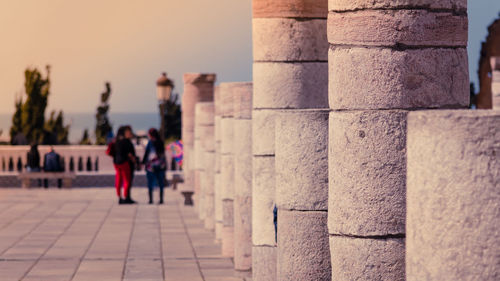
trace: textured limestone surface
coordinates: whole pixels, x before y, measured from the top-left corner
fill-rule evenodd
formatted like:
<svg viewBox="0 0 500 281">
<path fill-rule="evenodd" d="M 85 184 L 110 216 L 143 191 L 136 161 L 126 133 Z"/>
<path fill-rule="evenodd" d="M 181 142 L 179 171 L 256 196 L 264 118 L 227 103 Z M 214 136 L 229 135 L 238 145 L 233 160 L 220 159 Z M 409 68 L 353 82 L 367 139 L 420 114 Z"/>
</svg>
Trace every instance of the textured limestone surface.
<svg viewBox="0 0 500 281">
<path fill-rule="evenodd" d="M 234 210 L 234 218 L 235 254 L 234 262 L 236 270 L 251 270 L 252 260 L 251 254 L 252 250 L 252 173 L 252 153 L 251 148 L 252 144 L 251 131 L 251 120 L 235 120 L 234 135 L 234 185 L 235 189 Z"/>
<path fill-rule="evenodd" d="M 215 151 L 215 128 L 212 123 L 212 125 L 210 126 L 201 126 L 197 128 L 199 132 L 200 136 L 201 149 L 204 151 Z"/>
<path fill-rule="evenodd" d="M 223 216 L 222 239 L 222 255 L 230 257 L 234 257 L 234 248 L 235 244 L 234 237 L 234 204 L 233 200 L 223 199 L 222 203 L 223 211 Z"/>
<path fill-rule="evenodd" d="M 277 247 L 261 246 L 254 246 L 252 249 L 252 272 L 253 276 L 252 280 L 267 281 L 276 281 L 277 261 Z"/>
<path fill-rule="evenodd" d="M 241 82 L 239 87 L 235 93 L 233 104 L 233 115 L 235 119 L 251 119 L 252 115 L 252 108 L 253 82 Z"/>
<path fill-rule="evenodd" d="M 204 170 L 203 160 L 203 156 L 204 152 L 202 149 L 201 144 L 201 140 L 199 139 L 195 139 L 194 146 L 194 169 L 199 170 Z"/>
<path fill-rule="evenodd" d="M 467 58 L 466 49 L 425 49 L 400 51 L 388 49 L 352 48 L 336 48 L 329 51 L 329 69 L 330 73 L 329 90 L 329 100 L 331 109 L 372 109 L 413 108 L 466 107 L 469 103 L 469 94 Z"/>
<path fill-rule="evenodd" d="M 220 173 L 216 173 L 214 177 L 214 187 L 215 185 L 214 194 L 214 199 L 215 225 L 215 229 L 216 239 L 219 239 L 218 240 L 222 238 L 223 216 L 222 198 L 221 189 L 221 175 Z"/>
<path fill-rule="evenodd" d="M 259 18 L 253 20 L 253 55 L 254 61 L 282 61 L 286 62 L 309 61 L 326 61 L 327 57 L 328 43 L 327 38 L 326 19 L 318 19 L 303 21 L 290 18 Z"/>
<path fill-rule="evenodd" d="M 280 209 L 297 210 L 327 210 L 328 206 L 328 128 L 329 110 L 291 110 L 277 114 L 276 120 L 276 143 L 275 167 L 276 171 L 276 203 Z"/>
<path fill-rule="evenodd" d="M 444 9 L 448 9 L 456 11 L 466 11 L 467 7 L 467 0 L 328 0 L 328 10 L 341 11 L 367 9 L 395 9 L 393 8 L 406 9 L 416 8 L 425 9 L 436 9 L 440 10 Z"/>
<path fill-rule="evenodd" d="M 234 179 L 234 156 L 231 154 L 226 154 L 221 156 L 221 196 L 222 200 L 227 199 L 234 199 L 234 190 L 235 186 Z"/>
<path fill-rule="evenodd" d="M 491 73 L 491 77 L 492 85 L 491 83 L 492 101 L 492 109 L 496 109 L 496 110 L 500 109 L 500 57 L 491 57 L 490 62 L 492 71 Z"/>
<path fill-rule="evenodd" d="M 405 281 L 405 266 L 404 262 L 405 252 L 404 238 L 372 239 L 355 239 L 348 237 L 330 236 L 331 265 L 332 269 L 332 280 L 339 280 L 343 281 L 356 280 L 365 281 L 380 280 Z M 428 279 L 419 279 L 423 281 Z"/>
<path fill-rule="evenodd" d="M 220 150 L 221 155 L 232 154 L 233 152 L 233 137 L 234 131 L 233 118 L 222 118 L 221 121 L 221 152 Z"/>
<path fill-rule="evenodd" d="M 290 109 L 315 108 L 324 108 L 328 103 L 328 62 L 289 63 L 276 63 L 272 62 L 260 63 L 254 63 L 253 69 L 254 87 L 254 95 L 253 100 L 255 109 L 264 108 Z"/>
<path fill-rule="evenodd" d="M 205 227 L 210 230 L 213 230 L 215 227 L 215 215 L 214 211 L 215 205 L 214 199 L 215 173 L 215 152 L 210 152 L 206 151 L 204 155 L 204 162 L 205 170 L 203 174 L 202 184 L 202 189 L 204 196 L 204 203 L 205 223 Z"/>
<path fill-rule="evenodd" d="M 275 188 L 274 157 L 259 157 L 253 156 L 252 179 L 252 237 L 253 245 L 260 245 L 275 246 L 275 227 L 273 222 L 274 218 L 273 213 L 274 206 Z"/>
<path fill-rule="evenodd" d="M 278 112 L 274 110 L 253 110 L 252 115 L 252 151 L 253 155 L 274 155 L 275 123 L 275 114 Z"/>
<path fill-rule="evenodd" d="M 215 113 L 214 102 L 198 102 L 195 106 L 195 123 L 200 126 L 213 126 L 214 122 L 214 115 Z"/>
<path fill-rule="evenodd" d="M 330 117 L 329 132 L 329 199 L 328 211 L 329 215 L 329 231 L 333 234 L 340 234 L 366 236 L 394 234 L 405 233 L 406 168 L 406 124 L 407 112 L 396 110 L 380 111 L 331 112 Z"/>
<path fill-rule="evenodd" d="M 223 199 L 222 203 L 223 209 L 223 223 L 224 227 L 233 227 L 234 225 L 234 200 L 230 199 Z"/>
<path fill-rule="evenodd" d="M 497 280 L 500 276 L 500 139 L 500 111 L 444 110 L 440 111 L 422 111 L 409 114 L 408 121 L 407 236 L 407 280 Z"/>
<path fill-rule="evenodd" d="M 328 17 L 328 42 L 333 44 L 375 46 L 396 46 L 400 45 L 409 46 L 442 46 L 467 47 L 467 38 L 468 20 L 466 14 L 457 15 L 451 12 L 431 12 L 419 9 L 415 10 L 397 10 L 363 10 L 354 12 L 340 13 L 330 13 Z"/>
<path fill-rule="evenodd" d="M 240 90 L 241 86 L 245 87 L 246 82 L 232 82 L 230 83 L 220 83 L 219 88 L 218 94 L 218 98 L 220 114 L 223 117 L 233 117 L 234 105 L 234 100 L 235 92 Z"/>
<path fill-rule="evenodd" d="M 277 280 L 290 280 L 331 281 L 330 253 L 328 232 L 327 227 L 327 211 L 289 211 L 280 209 L 278 213 L 278 231 Z"/>
<path fill-rule="evenodd" d="M 328 0 L 257 0 L 253 0 L 253 18 L 258 18 L 326 18 L 327 14 Z"/>
</svg>

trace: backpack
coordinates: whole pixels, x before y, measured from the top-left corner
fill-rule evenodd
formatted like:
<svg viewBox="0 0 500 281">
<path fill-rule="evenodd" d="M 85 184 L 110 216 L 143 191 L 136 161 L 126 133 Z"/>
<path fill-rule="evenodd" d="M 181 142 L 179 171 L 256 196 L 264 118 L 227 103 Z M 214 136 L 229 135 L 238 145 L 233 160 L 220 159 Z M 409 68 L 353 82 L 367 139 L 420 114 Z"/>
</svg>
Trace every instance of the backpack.
<svg viewBox="0 0 500 281">
<path fill-rule="evenodd" d="M 114 157 L 115 153 L 115 143 L 114 141 L 109 143 L 106 150 L 106 154 L 109 156 Z"/>
</svg>

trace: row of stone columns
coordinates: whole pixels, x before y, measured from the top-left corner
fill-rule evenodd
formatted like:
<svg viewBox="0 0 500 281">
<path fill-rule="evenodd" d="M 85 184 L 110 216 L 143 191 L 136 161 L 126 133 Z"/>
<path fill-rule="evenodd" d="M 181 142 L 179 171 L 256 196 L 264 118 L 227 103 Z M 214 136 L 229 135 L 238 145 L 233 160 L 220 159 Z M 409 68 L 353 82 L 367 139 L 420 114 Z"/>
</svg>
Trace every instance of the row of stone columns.
<svg viewBox="0 0 500 281">
<path fill-rule="evenodd" d="M 314 0 L 253 0 L 253 42 L 254 46 L 253 95 L 250 83 L 221 83 L 215 95 L 214 140 L 215 153 L 213 199 L 207 199 L 204 176 L 201 181 L 201 198 L 213 201 L 216 238 L 221 240 L 223 254 L 234 259 L 235 269 L 242 272 L 252 271 L 254 280 L 449 280 L 468 279 L 493 280 L 500 274 L 497 253 L 500 248 L 499 231 L 500 114 L 496 111 L 484 112 L 443 109 L 468 107 L 467 28 L 467 4 L 465 0 L 430 1 L 376 1 Z M 202 199 L 199 212 L 208 215 L 208 203 Z M 208 161 L 198 170 L 207 172 Z"/>
<path fill-rule="evenodd" d="M 199 188 L 199 184 L 195 184 L 196 178 L 196 156 L 194 148 L 195 148 L 195 107 L 198 102 L 212 102 L 214 97 L 214 85 L 216 78 L 216 74 L 186 73 L 183 78 L 184 82 L 184 92 L 182 96 L 182 122 L 183 158 L 184 184 L 182 187 L 182 192 L 188 193 L 195 192 L 195 199 L 199 194 L 196 189 Z"/>
</svg>

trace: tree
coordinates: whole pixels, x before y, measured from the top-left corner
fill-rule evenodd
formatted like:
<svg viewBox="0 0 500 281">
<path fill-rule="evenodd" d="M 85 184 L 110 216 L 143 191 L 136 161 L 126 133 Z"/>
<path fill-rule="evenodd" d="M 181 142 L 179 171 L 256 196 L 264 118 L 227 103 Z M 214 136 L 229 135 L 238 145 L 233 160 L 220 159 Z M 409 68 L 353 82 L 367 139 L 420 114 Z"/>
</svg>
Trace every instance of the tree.
<svg viewBox="0 0 500 281">
<path fill-rule="evenodd" d="M 15 106 L 16 110 L 12 118 L 12 126 L 10 130 L 11 142 L 13 145 L 13 141 L 17 134 L 22 134 L 23 130 L 21 129 L 23 128 L 22 123 L 22 109 L 23 103 L 22 96 L 16 101 Z"/>
<path fill-rule="evenodd" d="M 109 99 L 111 95 L 111 87 L 109 82 L 105 83 L 106 90 L 101 95 L 101 102 L 97 109 L 96 118 L 96 129 L 95 127 L 96 143 L 97 145 L 101 145 L 106 144 L 107 138 L 112 132 L 113 129 L 108 117 L 109 105 Z"/>
<path fill-rule="evenodd" d="M 80 145 L 90 145 L 92 144 L 90 139 L 88 129 L 85 129 L 83 133 L 82 140 L 81 138 Z"/>
<path fill-rule="evenodd" d="M 64 116 L 62 111 L 59 112 L 56 118 L 56 112 L 52 110 L 49 120 L 45 124 L 45 134 L 43 142 L 45 144 L 51 145 L 58 144 L 68 144 L 69 126 L 64 126 Z"/>
<path fill-rule="evenodd" d="M 67 144 L 68 140 L 69 126 L 64 126 L 64 120 L 62 110 L 56 117 L 53 111 L 51 117 L 46 124 L 45 119 L 45 113 L 48 102 L 48 98 L 50 94 L 50 66 L 46 66 L 47 76 L 44 78 L 38 69 L 34 68 L 33 69 L 27 68 L 25 71 L 25 90 L 26 98 L 24 101 L 22 96 L 15 102 L 16 110 L 12 119 L 12 126 L 10 130 L 11 140 L 12 144 L 28 143 L 61 144 Z M 25 139 L 21 143 L 19 139 Z"/>
<path fill-rule="evenodd" d="M 181 137 L 181 109 L 178 103 L 178 95 L 174 94 L 171 99 L 164 103 L 165 108 L 164 113 L 165 130 L 163 138 L 167 141 L 174 140 L 179 140 Z"/>
</svg>

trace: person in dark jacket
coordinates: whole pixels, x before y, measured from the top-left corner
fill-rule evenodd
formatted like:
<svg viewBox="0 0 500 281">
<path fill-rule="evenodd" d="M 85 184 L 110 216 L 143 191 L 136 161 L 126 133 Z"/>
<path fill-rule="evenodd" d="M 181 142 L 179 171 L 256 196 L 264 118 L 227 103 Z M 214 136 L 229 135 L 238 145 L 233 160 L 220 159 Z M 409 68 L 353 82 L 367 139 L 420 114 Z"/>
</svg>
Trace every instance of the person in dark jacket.
<svg viewBox="0 0 500 281">
<path fill-rule="evenodd" d="M 40 160 L 40 154 L 38 149 L 38 145 L 37 143 L 33 143 L 30 148 L 29 152 L 27 154 L 27 160 L 26 171 L 29 172 L 39 172 L 41 171 Z M 42 180 L 38 178 L 38 184 L 41 188 L 42 184 Z"/>
<path fill-rule="evenodd" d="M 27 165 L 26 167 L 28 172 L 39 172 L 41 171 L 40 162 L 40 155 L 38 149 L 38 145 L 35 143 L 33 143 L 30 148 L 29 152 L 27 154 Z"/>
<path fill-rule="evenodd" d="M 124 126 L 125 130 L 126 130 L 130 132 L 130 134 L 127 134 L 126 138 L 130 143 L 129 145 L 131 148 L 134 161 L 133 161 L 129 159 L 129 163 L 131 174 L 130 186 L 129 189 L 128 194 L 130 201 L 131 199 L 130 198 L 131 196 L 135 173 L 137 166 L 140 165 L 139 160 L 139 159 L 136 154 L 134 145 L 133 144 L 132 139 L 134 136 L 132 128 L 129 124 Z"/>
<path fill-rule="evenodd" d="M 44 156 L 44 166 L 43 168 L 45 172 L 59 172 L 63 171 L 63 169 L 61 165 L 61 160 L 60 155 L 56 153 L 53 147 L 50 147 L 50 151 Z M 57 179 L 58 184 L 58 188 L 62 188 L 62 179 Z M 44 179 L 44 187 L 48 189 L 48 179 Z"/>
<path fill-rule="evenodd" d="M 115 143 L 114 142 L 112 152 L 114 166 L 116 171 L 115 180 L 115 186 L 117 194 L 119 198 L 119 204 L 132 204 L 136 203 L 131 197 L 129 193 L 131 182 L 131 174 L 130 161 L 134 162 L 135 158 L 134 153 L 135 153 L 134 148 L 132 144 L 128 139 L 132 134 L 131 130 L 125 126 L 121 126 L 118 131 Z M 123 186 L 123 198 L 121 191 Z"/>
<path fill-rule="evenodd" d="M 160 190 L 160 195 L 159 204 L 164 204 L 164 191 L 166 171 L 166 163 L 165 150 L 164 143 L 160 136 L 158 132 L 155 128 L 151 128 L 148 133 L 149 137 L 149 141 L 146 147 L 145 152 L 142 163 L 146 166 L 145 167 L 147 177 L 149 197 L 149 204 L 153 204 L 153 192 L 155 181 L 158 185 Z"/>
</svg>

